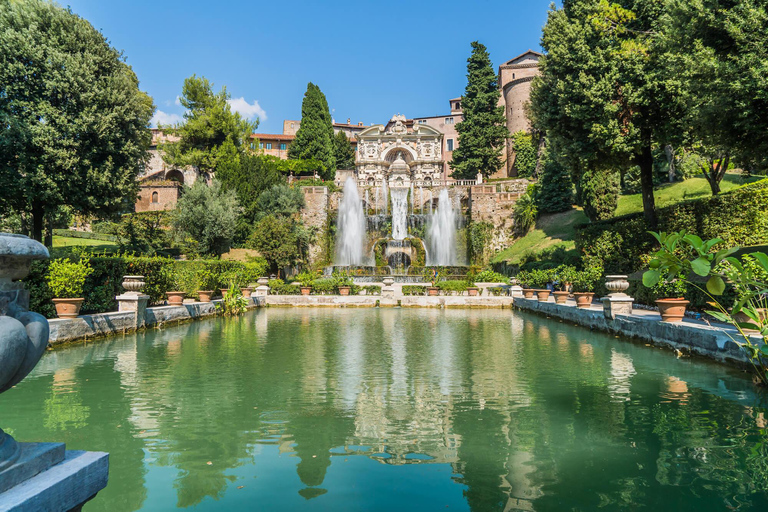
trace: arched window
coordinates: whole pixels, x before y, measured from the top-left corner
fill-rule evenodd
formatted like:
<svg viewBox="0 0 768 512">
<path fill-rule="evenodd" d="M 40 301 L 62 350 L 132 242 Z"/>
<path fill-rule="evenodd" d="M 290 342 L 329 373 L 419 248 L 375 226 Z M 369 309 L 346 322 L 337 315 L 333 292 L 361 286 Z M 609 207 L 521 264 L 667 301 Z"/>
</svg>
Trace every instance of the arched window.
<svg viewBox="0 0 768 512">
<path fill-rule="evenodd" d="M 153 203 L 157 203 L 159 202 L 158 197 L 158 192 L 154 191 L 156 192 L 152 192 L 152 198 L 151 202 Z"/>
</svg>

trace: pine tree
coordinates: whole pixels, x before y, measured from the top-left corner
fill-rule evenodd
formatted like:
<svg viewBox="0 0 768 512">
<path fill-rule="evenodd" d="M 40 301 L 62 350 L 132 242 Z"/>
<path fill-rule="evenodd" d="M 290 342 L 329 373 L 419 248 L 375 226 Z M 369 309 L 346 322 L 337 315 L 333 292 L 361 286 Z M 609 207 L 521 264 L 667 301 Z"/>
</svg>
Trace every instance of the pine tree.
<svg viewBox="0 0 768 512">
<path fill-rule="evenodd" d="M 573 186 L 570 175 L 566 167 L 556 159 L 550 150 L 545 149 L 542 158 L 544 163 L 537 189 L 536 200 L 539 212 L 550 213 L 562 212 L 571 209 L 573 202 Z"/>
<path fill-rule="evenodd" d="M 293 142 L 290 146 L 288 153 L 290 159 L 299 159 L 303 160 L 312 159 L 320 161 L 325 166 L 326 172 L 322 174 L 324 179 L 331 179 L 335 177 L 336 164 L 334 156 L 333 133 L 332 122 L 326 98 L 317 85 L 309 82 L 302 104 L 302 117 L 300 127 Z"/>
<path fill-rule="evenodd" d="M 346 135 L 343 131 L 339 131 L 334 138 L 334 154 L 337 168 L 339 169 L 350 170 L 355 168 L 355 151 Z"/>
<path fill-rule="evenodd" d="M 474 179 L 480 171 L 486 178 L 502 167 L 501 156 L 505 140 L 509 135 L 505 125 L 504 109 L 498 105 L 500 96 L 495 73 L 485 46 L 476 41 L 472 45 L 472 53 L 468 61 L 468 82 L 462 101 L 464 120 L 456 126 L 459 142 L 458 147 L 454 150 L 451 165 L 453 170 L 452 177 L 459 179 Z"/>
</svg>

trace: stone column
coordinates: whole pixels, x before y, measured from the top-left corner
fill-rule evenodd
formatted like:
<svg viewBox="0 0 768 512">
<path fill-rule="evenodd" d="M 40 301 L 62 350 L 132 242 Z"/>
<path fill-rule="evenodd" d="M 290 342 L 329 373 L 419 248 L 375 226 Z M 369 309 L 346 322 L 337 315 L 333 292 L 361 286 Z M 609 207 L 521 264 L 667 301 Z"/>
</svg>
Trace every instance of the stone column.
<svg viewBox="0 0 768 512">
<path fill-rule="evenodd" d="M 634 299 L 624 292 L 629 288 L 628 275 L 607 275 L 605 287 L 611 292 L 607 297 L 602 298 L 604 314 L 606 318 L 615 319 L 617 315 L 631 315 L 633 306 Z"/>
<path fill-rule="evenodd" d="M 123 312 L 133 312 L 134 316 L 133 329 L 139 329 L 144 328 L 146 324 L 146 309 L 148 302 L 149 296 L 141 293 L 145 284 L 144 280 L 144 276 L 124 276 L 122 286 L 127 291 L 123 294 L 115 297 L 118 302 L 118 311 Z"/>
</svg>

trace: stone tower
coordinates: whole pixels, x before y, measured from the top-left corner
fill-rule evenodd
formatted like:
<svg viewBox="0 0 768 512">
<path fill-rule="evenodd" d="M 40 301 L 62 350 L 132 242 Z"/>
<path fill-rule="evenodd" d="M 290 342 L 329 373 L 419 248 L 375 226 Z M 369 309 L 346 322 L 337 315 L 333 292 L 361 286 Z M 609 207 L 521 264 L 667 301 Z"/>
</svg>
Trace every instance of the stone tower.
<svg viewBox="0 0 768 512">
<path fill-rule="evenodd" d="M 529 131 L 531 126 L 524 107 L 529 100 L 532 80 L 539 73 L 538 62 L 542 54 L 529 50 L 522 54 L 504 63 L 499 66 L 499 86 L 501 90 L 501 99 L 500 103 L 505 109 L 506 124 L 510 134 L 520 131 Z M 507 142 L 506 155 L 506 167 L 499 172 L 505 175 L 493 177 L 505 177 L 511 175 L 514 162 L 514 152 L 511 139 Z"/>
</svg>

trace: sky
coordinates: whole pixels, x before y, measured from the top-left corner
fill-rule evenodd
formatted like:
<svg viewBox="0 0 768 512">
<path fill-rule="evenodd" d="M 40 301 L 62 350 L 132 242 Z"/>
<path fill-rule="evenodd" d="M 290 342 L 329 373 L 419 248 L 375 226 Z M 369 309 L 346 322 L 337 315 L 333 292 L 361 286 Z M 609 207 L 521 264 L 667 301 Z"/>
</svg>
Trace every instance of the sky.
<svg viewBox="0 0 768 512">
<path fill-rule="evenodd" d="M 410 117 L 438 116 L 449 112 L 448 99 L 461 96 L 466 85 L 466 62 L 474 39 L 487 46 L 494 67 L 530 49 L 540 51 L 541 30 L 550 4 L 549 0 L 442 0 L 279 1 L 117 0 L 60 0 L 102 32 L 114 47 L 122 51 L 140 80 L 140 87 L 154 98 L 157 109 L 154 119 L 166 123 L 180 120 L 183 110 L 178 101 L 184 79 L 194 74 L 208 78 L 217 91 L 225 85 L 231 96 L 231 107 L 250 119 L 260 118 L 258 133 L 281 133 L 283 119 L 301 119 L 301 100 L 310 81 L 318 85 L 326 96 L 335 121 L 382 125 L 398 112 Z"/>
</svg>

